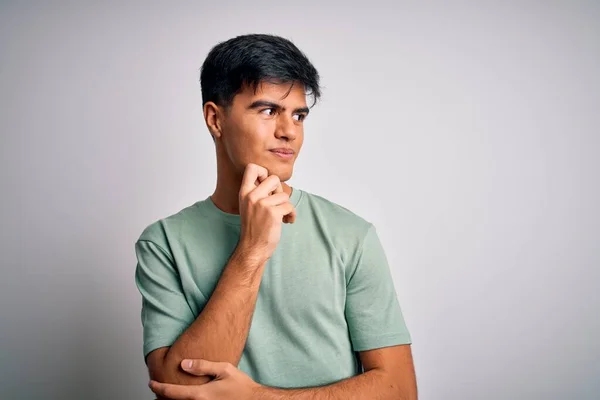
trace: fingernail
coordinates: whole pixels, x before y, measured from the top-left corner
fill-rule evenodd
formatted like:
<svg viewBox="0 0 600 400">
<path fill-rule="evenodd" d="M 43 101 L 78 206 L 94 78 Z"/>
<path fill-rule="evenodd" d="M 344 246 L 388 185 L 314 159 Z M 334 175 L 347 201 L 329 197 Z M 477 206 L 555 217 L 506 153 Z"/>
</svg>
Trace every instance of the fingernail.
<svg viewBox="0 0 600 400">
<path fill-rule="evenodd" d="M 191 369 L 193 365 L 193 361 L 191 360 L 185 360 L 184 359 L 183 364 L 184 369 Z"/>
</svg>

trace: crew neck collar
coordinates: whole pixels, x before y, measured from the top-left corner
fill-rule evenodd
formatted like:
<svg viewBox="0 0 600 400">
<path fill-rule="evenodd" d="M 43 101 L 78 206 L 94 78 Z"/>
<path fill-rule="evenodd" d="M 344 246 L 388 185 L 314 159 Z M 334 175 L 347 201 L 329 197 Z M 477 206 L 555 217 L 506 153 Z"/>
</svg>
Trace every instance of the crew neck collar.
<svg viewBox="0 0 600 400">
<path fill-rule="evenodd" d="M 236 225 L 241 225 L 241 218 L 239 214 L 233 214 L 225 212 L 218 208 L 214 203 L 211 197 L 209 195 L 206 199 L 201 202 L 203 206 L 205 213 L 212 217 L 215 217 L 229 224 Z M 294 207 L 296 207 L 302 195 L 301 190 L 291 187 L 292 191 L 290 197 L 290 201 Z"/>
</svg>

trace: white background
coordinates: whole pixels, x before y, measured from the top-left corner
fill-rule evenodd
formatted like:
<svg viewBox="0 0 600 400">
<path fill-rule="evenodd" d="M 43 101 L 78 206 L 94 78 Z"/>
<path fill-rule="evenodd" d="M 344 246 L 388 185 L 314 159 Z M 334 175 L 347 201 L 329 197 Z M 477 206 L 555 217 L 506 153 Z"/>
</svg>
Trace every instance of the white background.
<svg viewBox="0 0 600 400">
<path fill-rule="evenodd" d="M 134 283 L 134 242 L 145 226 L 213 193 L 216 175 L 214 148 L 202 118 L 198 69 L 212 45 L 242 33 L 275 33 L 291 39 L 307 54 L 321 74 L 325 95 L 306 122 L 305 144 L 290 184 L 343 205 L 375 224 L 388 254 L 399 298 L 411 333 L 421 399 L 594 399 L 600 397 L 600 214 L 597 208 L 600 203 L 600 3 L 591 1 L 403 2 L 260 2 L 150 2 L 121 4 L 116 2 L 0 2 L 0 219 L 1 273 L 0 288 L 0 399 L 151 399 L 142 355 L 141 300 Z"/>
</svg>

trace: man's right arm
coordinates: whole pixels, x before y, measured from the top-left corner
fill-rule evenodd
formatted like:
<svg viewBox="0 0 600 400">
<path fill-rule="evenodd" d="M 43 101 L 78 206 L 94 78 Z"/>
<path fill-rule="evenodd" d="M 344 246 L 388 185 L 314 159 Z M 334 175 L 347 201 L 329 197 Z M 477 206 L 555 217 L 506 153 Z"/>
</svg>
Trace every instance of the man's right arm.
<svg viewBox="0 0 600 400">
<path fill-rule="evenodd" d="M 247 337 L 256 302 L 262 274 L 265 264 L 260 261 L 254 261 L 249 252 L 240 246 L 232 255 L 211 297 L 198 317 L 179 337 L 172 346 L 157 349 L 148 354 L 147 362 L 151 378 L 160 382 L 184 384 L 202 384 L 208 382 L 211 378 L 192 376 L 184 372 L 179 365 L 184 358 L 196 358 L 214 361 L 223 361 L 238 365 Z"/>
<path fill-rule="evenodd" d="M 202 359 L 238 365 L 247 339 L 265 265 L 275 249 L 280 239 L 282 221 L 294 223 L 295 211 L 293 206 L 289 201 L 289 195 L 283 192 L 279 178 L 274 175 L 268 176 L 268 171 L 264 168 L 250 163 L 245 171 L 240 191 L 241 234 L 239 243 L 225 268 L 212 294 L 200 314 L 178 337 L 170 347 L 161 347 L 148 353 L 147 362 L 151 379 L 166 383 L 189 384 L 202 384 L 209 381 L 208 377 L 190 376 L 179 367 L 183 359 Z M 152 282 L 152 288 L 173 299 L 176 304 L 173 309 L 179 308 L 184 300 L 175 288 L 170 289 L 160 282 Z M 162 316 L 158 322 L 151 325 L 154 329 L 159 329 L 169 312 L 169 308 L 151 313 Z M 170 267 L 170 284 L 177 280 L 174 268 Z M 152 276 L 157 274 L 150 271 L 147 275 Z"/>
</svg>

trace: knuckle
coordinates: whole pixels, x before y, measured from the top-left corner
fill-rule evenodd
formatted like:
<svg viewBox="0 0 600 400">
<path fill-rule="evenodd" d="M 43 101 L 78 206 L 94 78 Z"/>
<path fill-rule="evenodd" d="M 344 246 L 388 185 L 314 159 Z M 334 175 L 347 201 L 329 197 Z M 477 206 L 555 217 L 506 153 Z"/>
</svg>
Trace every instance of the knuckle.
<svg viewBox="0 0 600 400">
<path fill-rule="evenodd" d="M 254 192 L 251 192 L 247 197 L 247 199 L 248 203 L 253 205 L 260 201 L 257 196 Z"/>
</svg>

